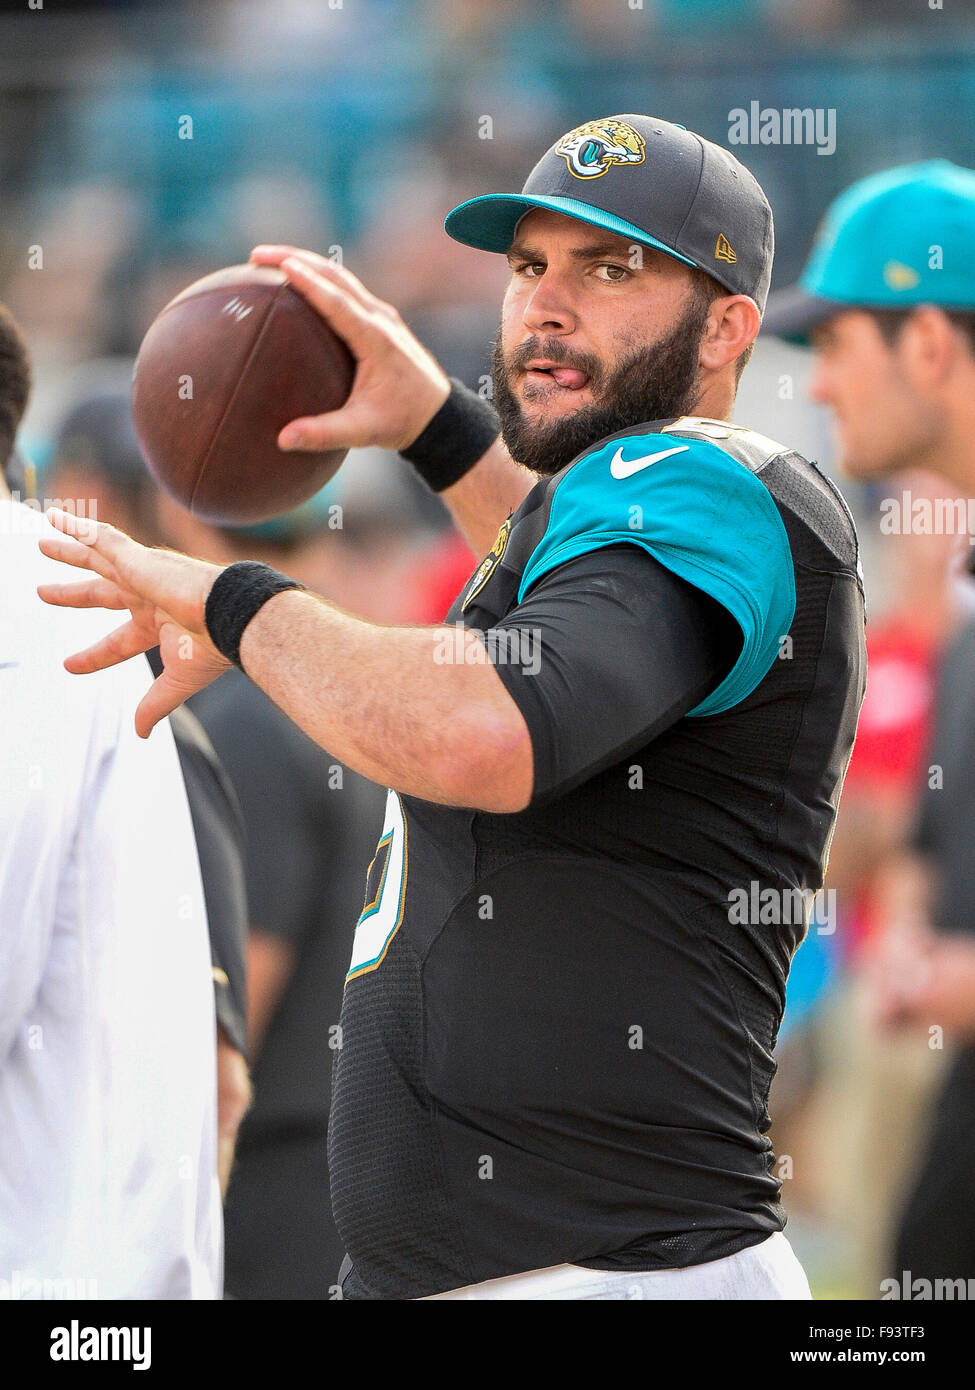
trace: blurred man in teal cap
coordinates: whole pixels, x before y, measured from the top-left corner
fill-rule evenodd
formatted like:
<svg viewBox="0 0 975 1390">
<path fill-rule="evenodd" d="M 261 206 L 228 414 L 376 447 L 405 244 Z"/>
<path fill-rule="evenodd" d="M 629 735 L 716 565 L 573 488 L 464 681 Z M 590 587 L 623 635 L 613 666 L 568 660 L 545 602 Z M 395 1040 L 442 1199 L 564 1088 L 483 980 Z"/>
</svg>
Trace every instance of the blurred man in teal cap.
<svg viewBox="0 0 975 1390">
<path fill-rule="evenodd" d="M 834 413 L 843 468 L 863 480 L 905 468 L 928 468 L 946 476 L 960 493 L 975 495 L 975 172 L 942 160 L 932 160 L 877 173 L 851 186 L 830 206 L 798 285 L 770 296 L 762 331 L 813 345 L 817 361 L 810 394 Z"/>
<path fill-rule="evenodd" d="M 967 499 L 975 496 L 975 172 L 940 159 L 877 173 L 848 188 L 829 209 L 799 284 L 770 298 L 764 330 L 798 341 L 811 341 L 816 358 L 811 394 L 835 414 L 843 467 L 864 481 L 909 468 L 934 470 Z M 955 1052 L 935 1107 L 920 1167 L 901 1215 L 892 1253 L 894 1278 L 880 1283 L 883 1297 L 897 1296 L 914 1279 L 975 1279 L 975 889 L 975 860 L 971 834 L 975 805 L 975 623 L 963 628 L 942 662 L 935 726 L 913 845 L 888 862 L 887 877 L 896 882 L 896 922 L 889 924 L 875 967 L 875 1011 L 887 1025 L 942 1029 Z M 975 545 L 971 546 L 969 565 L 975 571 Z"/>
</svg>

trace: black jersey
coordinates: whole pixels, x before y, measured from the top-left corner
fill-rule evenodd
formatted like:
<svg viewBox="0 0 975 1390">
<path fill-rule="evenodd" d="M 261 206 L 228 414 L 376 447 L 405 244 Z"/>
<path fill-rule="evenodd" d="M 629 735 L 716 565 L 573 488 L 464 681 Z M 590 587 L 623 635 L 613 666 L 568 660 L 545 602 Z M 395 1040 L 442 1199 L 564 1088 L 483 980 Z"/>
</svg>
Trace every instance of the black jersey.
<svg viewBox="0 0 975 1390">
<path fill-rule="evenodd" d="M 864 686 L 863 603 L 853 522 L 837 491 L 811 463 L 767 439 L 723 422 L 685 418 L 641 426 L 605 440 L 530 492 L 454 604 L 447 621 L 475 628 L 531 731 L 536 785 L 527 810 L 505 815 L 455 809 L 391 793 L 358 927 L 342 1010 L 343 1047 L 336 1057 L 330 1143 L 332 1207 L 353 1264 L 343 1289 L 348 1297 L 412 1298 L 561 1262 L 635 1271 L 705 1263 L 753 1245 L 784 1225 L 765 1109 L 789 965 L 806 925 L 795 899 L 819 888 Z"/>
</svg>

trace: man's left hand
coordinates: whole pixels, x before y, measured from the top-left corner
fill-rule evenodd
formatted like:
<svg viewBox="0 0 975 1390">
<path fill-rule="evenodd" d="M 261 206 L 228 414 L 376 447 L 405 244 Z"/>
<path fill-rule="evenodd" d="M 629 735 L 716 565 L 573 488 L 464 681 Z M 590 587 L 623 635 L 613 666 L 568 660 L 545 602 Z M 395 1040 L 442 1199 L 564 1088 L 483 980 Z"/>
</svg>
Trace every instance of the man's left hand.
<svg viewBox="0 0 975 1390">
<path fill-rule="evenodd" d="M 114 527 L 50 508 L 46 518 L 64 536 L 43 538 L 38 544 L 45 556 L 93 573 L 92 577 L 79 584 L 40 584 L 38 595 L 53 606 L 129 610 L 131 619 L 86 649 L 65 658 L 65 669 L 75 674 L 86 674 L 110 667 L 159 645 L 164 668 L 136 710 L 136 732 L 145 739 L 157 722 L 231 666 L 209 640 L 204 619 L 206 600 L 221 567 L 174 552 L 144 547 Z"/>
</svg>

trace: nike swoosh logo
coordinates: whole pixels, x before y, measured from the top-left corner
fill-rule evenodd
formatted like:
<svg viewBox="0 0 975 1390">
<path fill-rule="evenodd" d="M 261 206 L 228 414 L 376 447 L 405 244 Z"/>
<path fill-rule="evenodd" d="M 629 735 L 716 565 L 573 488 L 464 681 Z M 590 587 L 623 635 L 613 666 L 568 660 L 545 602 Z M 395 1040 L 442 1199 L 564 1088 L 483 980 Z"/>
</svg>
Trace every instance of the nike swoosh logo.
<svg viewBox="0 0 975 1390">
<path fill-rule="evenodd" d="M 610 465 L 610 471 L 613 477 L 619 480 L 625 479 L 654 463 L 678 453 L 689 450 L 689 446 L 680 446 L 631 460 L 622 459 L 622 445 L 617 451 Z"/>
</svg>

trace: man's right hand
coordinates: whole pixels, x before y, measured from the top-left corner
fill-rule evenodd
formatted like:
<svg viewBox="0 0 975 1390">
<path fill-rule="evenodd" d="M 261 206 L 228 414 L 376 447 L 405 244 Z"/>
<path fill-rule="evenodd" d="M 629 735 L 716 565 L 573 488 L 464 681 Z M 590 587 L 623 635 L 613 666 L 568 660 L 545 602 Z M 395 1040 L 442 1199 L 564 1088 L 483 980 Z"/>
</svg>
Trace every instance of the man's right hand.
<svg viewBox="0 0 975 1390">
<path fill-rule="evenodd" d="M 260 245 L 251 252 L 251 262 L 280 268 L 293 286 L 346 343 L 357 362 L 351 394 L 342 408 L 316 417 L 297 418 L 284 427 L 277 440 L 281 449 L 314 451 L 373 446 L 400 451 L 416 440 L 450 394 L 448 377 L 405 324 L 395 307 L 377 298 L 347 269 L 320 255 L 286 245 Z"/>
</svg>

